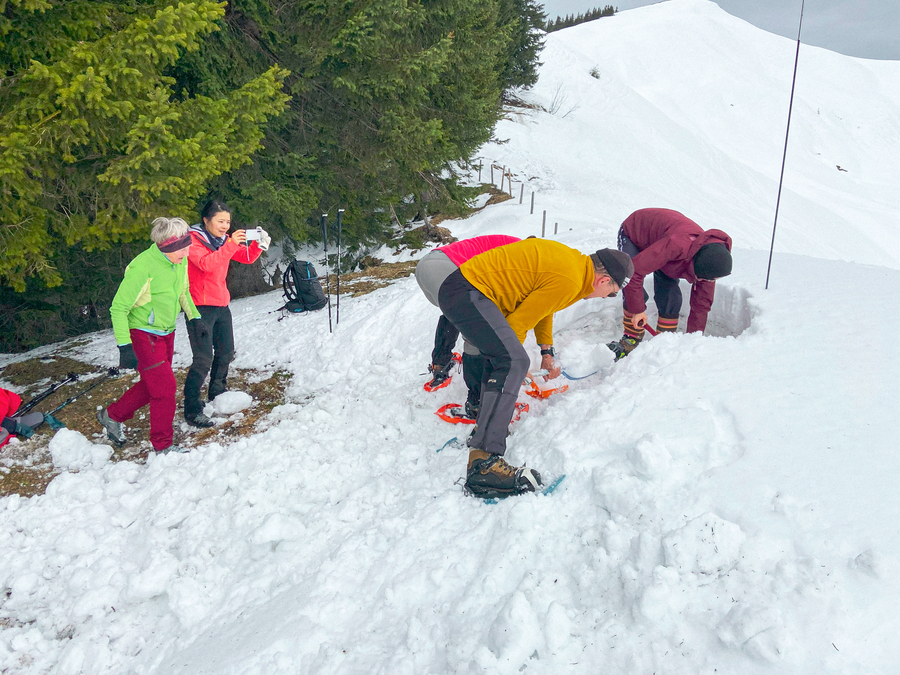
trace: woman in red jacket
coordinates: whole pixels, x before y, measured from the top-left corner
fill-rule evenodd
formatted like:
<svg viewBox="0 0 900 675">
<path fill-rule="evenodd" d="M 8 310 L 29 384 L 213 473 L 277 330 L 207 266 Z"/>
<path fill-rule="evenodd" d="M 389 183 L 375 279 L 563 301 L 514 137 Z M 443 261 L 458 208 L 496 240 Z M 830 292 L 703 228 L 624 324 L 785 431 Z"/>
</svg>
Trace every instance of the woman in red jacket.
<svg viewBox="0 0 900 675">
<path fill-rule="evenodd" d="M 201 212 L 201 222 L 192 226 L 190 232 L 193 240 L 188 255 L 188 271 L 191 296 L 201 315 L 200 320 L 188 322 L 188 332 L 194 359 L 185 380 L 184 417 L 189 424 L 199 427 L 210 427 L 215 424 L 203 412 L 201 389 L 206 378 L 209 374 L 208 401 L 227 390 L 226 380 L 230 363 L 234 357 L 234 340 L 231 314 L 228 307 L 230 296 L 226 283 L 226 277 L 231 259 L 248 265 L 255 262 L 272 241 L 263 229 L 254 230 L 259 238 L 249 243 L 246 229 L 239 229 L 228 235 L 231 224 L 231 209 L 221 201 L 213 200 L 206 204 Z"/>
</svg>

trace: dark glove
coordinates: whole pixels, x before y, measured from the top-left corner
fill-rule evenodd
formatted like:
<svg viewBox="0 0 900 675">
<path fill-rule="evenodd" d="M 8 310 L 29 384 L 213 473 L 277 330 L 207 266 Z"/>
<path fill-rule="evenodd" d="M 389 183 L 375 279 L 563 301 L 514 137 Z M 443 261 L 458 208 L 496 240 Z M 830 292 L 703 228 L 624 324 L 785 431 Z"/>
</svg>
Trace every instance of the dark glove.
<svg viewBox="0 0 900 675">
<path fill-rule="evenodd" d="M 122 368 L 136 369 L 138 364 L 137 358 L 133 349 L 132 344 L 118 346 L 119 352 L 119 367 Z"/>
</svg>

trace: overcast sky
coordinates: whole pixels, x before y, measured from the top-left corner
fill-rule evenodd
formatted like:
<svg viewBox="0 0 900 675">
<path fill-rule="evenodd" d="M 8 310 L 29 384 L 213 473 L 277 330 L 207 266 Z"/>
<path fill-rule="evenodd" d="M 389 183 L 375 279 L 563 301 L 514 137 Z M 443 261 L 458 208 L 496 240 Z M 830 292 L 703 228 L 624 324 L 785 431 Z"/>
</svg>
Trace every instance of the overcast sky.
<svg viewBox="0 0 900 675">
<path fill-rule="evenodd" d="M 900 0 L 806 0 L 804 11 L 801 42 L 826 48 L 843 54 L 867 58 L 900 60 Z M 796 40 L 801 0 L 714 0 L 722 9 L 767 31 Z M 622 11 L 655 3 L 659 0 L 621 0 L 617 2 L 610 0 L 545 0 L 544 7 L 549 18 L 581 13 L 593 8 L 611 5 Z"/>
</svg>

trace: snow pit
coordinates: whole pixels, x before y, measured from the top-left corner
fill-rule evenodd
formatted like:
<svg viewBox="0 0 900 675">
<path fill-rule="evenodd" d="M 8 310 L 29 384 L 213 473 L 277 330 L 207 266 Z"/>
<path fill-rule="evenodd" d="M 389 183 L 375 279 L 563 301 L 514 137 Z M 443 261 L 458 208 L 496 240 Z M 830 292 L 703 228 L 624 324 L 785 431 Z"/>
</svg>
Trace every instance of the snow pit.
<svg viewBox="0 0 900 675">
<path fill-rule="evenodd" d="M 755 314 L 756 309 L 750 300 L 752 296 L 746 288 L 726 285 L 719 282 L 716 287 L 715 300 L 708 316 L 708 321 L 705 333 L 710 336 L 721 337 L 736 337 L 740 335 L 750 327 L 752 318 Z"/>
</svg>

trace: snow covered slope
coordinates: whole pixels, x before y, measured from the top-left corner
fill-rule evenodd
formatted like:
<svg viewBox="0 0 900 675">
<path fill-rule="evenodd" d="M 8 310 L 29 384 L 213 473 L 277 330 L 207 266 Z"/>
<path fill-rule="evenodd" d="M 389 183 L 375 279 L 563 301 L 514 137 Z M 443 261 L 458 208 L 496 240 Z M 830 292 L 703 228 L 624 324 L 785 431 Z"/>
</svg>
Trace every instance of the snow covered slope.
<svg viewBox="0 0 900 675">
<path fill-rule="evenodd" d="M 867 61 L 803 47 L 772 283 L 763 290 L 793 59 L 791 42 L 762 32 L 700 0 L 675 0 L 551 34 L 539 83 L 526 98 L 555 112 L 524 110 L 502 124 L 482 155 L 527 180 L 524 203 L 511 200 L 449 225 L 458 237 L 485 233 L 540 234 L 541 212 L 560 225 L 559 240 L 585 251 L 613 244 L 619 223 L 635 208 L 675 207 L 707 227 L 721 227 L 735 239 L 735 274 L 720 282 L 707 336 L 677 334 L 654 337 L 617 365 L 604 343 L 620 335 L 621 306 L 617 300 L 586 300 L 556 315 L 556 340 L 564 366 L 574 374 L 599 373 L 532 407 L 513 428 L 508 459 L 566 479 L 552 496 L 527 495 L 490 506 L 463 496 L 455 481 L 464 473 L 465 450 L 443 444 L 458 431 L 432 415 L 440 404 L 465 396 L 461 377 L 435 395 L 421 389 L 437 315 L 411 278 L 359 299 L 342 299 L 341 325 L 329 336 L 326 313 L 277 321 L 278 293 L 233 302 L 239 367 L 291 370 L 290 403 L 275 410 L 256 435 L 226 446 L 212 443 L 183 456 L 152 457 L 146 465 L 108 462 L 101 441 L 63 430 L 53 439 L 54 456 L 80 470 L 61 474 L 41 497 L 0 502 L 0 673 L 235 674 L 703 673 L 896 674 L 900 564 L 898 292 L 900 288 L 897 92 L 900 63 Z M 78 348 L 83 358 L 110 366 L 116 350 L 107 332 Z M 190 360 L 185 330 L 178 327 L 176 364 Z M 528 214 L 530 189 L 537 189 L 535 215 Z"/>
<path fill-rule="evenodd" d="M 530 224 L 529 234 L 540 233 L 540 211 L 548 210 L 548 223 L 559 222 L 561 231 L 573 228 L 567 242 L 586 244 L 603 231 L 610 243 L 622 219 L 636 207 L 663 206 L 684 212 L 700 223 L 738 235 L 738 247 L 769 250 L 783 152 L 796 43 L 758 29 L 704 0 L 676 0 L 626 12 L 548 35 L 539 84 L 524 98 L 555 114 L 515 114 L 496 134 L 510 143 L 486 149 L 485 158 L 510 167 L 537 192 L 538 225 Z M 801 51 L 775 251 L 900 267 L 900 201 L 897 197 L 900 174 L 898 109 L 900 105 L 898 62 L 857 59 L 803 45 Z M 475 219 L 462 233 L 478 232 L 484 225 Z"/>
</svg>

